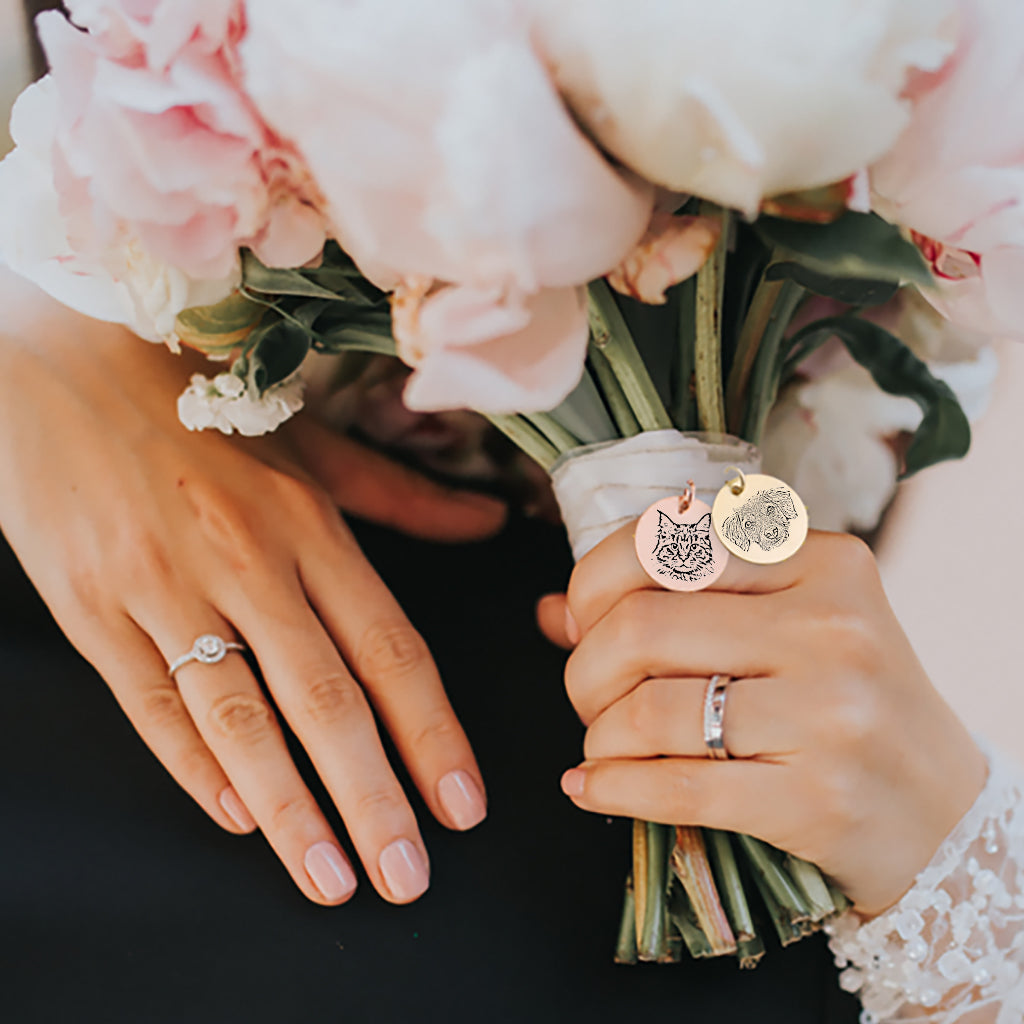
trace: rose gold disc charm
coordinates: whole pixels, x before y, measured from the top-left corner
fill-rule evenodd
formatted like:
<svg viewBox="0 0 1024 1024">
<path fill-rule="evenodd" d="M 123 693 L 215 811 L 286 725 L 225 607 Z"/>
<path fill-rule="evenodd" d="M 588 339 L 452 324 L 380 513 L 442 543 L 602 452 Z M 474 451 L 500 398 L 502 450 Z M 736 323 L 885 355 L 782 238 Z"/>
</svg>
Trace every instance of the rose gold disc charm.
<svg viewBox="0 0 1024 1024">
<path fill-rule="evenodd" d="M 710 585 L 721 575 L 728 561 L 728 552 L 712 526 L 712 509 L 705 503 L 695 499 L 692 480 L 687 494 L 663 499 L 650 506 L 638 520 L 635 535 L 636 552 L 640 563 L 649 576 L 665 588 L 677 591 L 697 591 Z"/>
<path fill-rule="evenodd" d="M 780 479 L 764 474 L 745 475 L 735 467 L 728 467 L 738 475 L 722 487 L 715 499 L 712 516 L 715 531 L 729 552 L 746 561 L 759 564 L 771 564 L 783 561 L 796 553 L 805 541 L 809 526 L 808 513 L 798 494 Z"/>
</svg>

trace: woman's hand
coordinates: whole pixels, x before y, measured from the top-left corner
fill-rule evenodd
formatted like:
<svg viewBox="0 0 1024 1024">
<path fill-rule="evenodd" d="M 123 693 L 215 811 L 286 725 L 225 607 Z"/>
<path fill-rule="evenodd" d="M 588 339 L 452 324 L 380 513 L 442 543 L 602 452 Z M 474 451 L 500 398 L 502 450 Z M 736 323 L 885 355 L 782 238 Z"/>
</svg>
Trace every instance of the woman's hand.
<svg viewBox="0 0 1024 1024">
<path fill-rule="evenodd" d="M 929 681 L 888 605 L 870 549 L 850 536 L 812 531 L 799 553 L 774 567 L 753 565 L 733 558 L 716 584 L 699 593 L 676 593 L 657 587 L 637 563 L 631 525 L 621 529 L 582 559 L 574 572 L 567 598 L 547 597 L 540 606 L 541 625 L 552 639 L 576 645 L 565 672 L 569 696 L 587 729 L 583 764 L 563 776 L 563 790 L 584 810 L 671 823 L 699 825 L 750 834 L 815 863 L 836 880 L 862 914 L 880 913 L 898 900 L 982 790 L 988 767 L 971 737 Z M 731 675 L 725 715 L 725 741 L 732 761 L 708 760 L 702 738 L 703 696 L 709 675 Z"/>
<path fill-rule="evenodd" d="M 170 680 L 166 666 L 207 632 L 249 645 L 280 713 L 298 736 L 332 797 L 375 889 L 399 904 L 418 897 L 428 887 L 428 858 L 413 812 L 385 756 L 370 707 L 374 706 L 434 815 L 452 829 L 472 828 L 486 813 L 483 785 L 469 744 L 451 708 L 426 646 L 366 560 L 336 511 L 336 500 L 367 516 L 444 539 L 484 535 L 500 528 L 505 509 L 492 499 L 451 493 L 300 420 L 281 436 L 250 439 L 188 433 L 176 420 L 175 398 L 187 381 L 189 362 L 116 329 L 78 317 L 4 275 L 5 324 L 0 340 L 0 522 L 18 557 L 69 638 L 103 676 L 142 737 L 173 775 L 219 825 L 238 833 L 260 828 L 304 894 L 322 904 L 341 903 L 355 889 L 355 874 L 288 754 L 278 717 L 243 658 L 233 653 L 216 665 L 187 664 Z"/>
</svg>

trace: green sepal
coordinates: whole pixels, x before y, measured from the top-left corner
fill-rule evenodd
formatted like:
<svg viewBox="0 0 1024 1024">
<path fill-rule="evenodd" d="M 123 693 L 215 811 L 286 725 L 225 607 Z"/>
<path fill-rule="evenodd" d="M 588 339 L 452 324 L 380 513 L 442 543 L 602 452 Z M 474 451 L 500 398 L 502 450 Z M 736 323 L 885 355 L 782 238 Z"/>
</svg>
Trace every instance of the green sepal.
<svg viewBox="0 0 1024 1024">
<path fill-rule="evenodd" d="M 925 287 L 934 286 L 934 280 L 928 265 L 915 245 L 904 237 L 898 228 L 876 215 L 850 211 L 837 220 L 825 225 L 761 216 L 752 227 L 768 245 L 776 250 L 774 263 L 796 263 L 822 277 L 900 282 L 911 281 Z"/>
<path fill-rule="evenodd" d="M 229 351 L 243 342 L 264 314 L 264 307 L 252 301 L 238 292 L 234 292 L 220 302 L 212 305 L 191 307 L 179 313 L 175 323 L 175 330 L 182 343 L 209 353 Z"/>
<path fill-rule="evenodd" d="M 910 398 L 918 404 L 924 415 L 904 456 L 905 463 L 901 480 L 937 462 L 964 457 L 970 447 L 971 429 L 966 415 L 951 388 L 932 374 L 927 365 L 898 338 L 877 324 L 859 317 L 845 316 L 821 320 L 807 326 L 791 339 L 791 350 L 834 335 L 841 340 L 854 360 L 870 372 L 877 386 L 889 394 Z"/>
</svg>

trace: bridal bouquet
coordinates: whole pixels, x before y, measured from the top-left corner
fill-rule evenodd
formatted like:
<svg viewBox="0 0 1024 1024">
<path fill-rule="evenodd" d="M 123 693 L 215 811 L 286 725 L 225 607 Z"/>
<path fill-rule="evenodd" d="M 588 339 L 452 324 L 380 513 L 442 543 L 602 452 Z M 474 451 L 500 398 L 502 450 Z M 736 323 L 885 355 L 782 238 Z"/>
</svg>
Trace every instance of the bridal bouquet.
<svg viewBox="0 0 1024 1024">
<path fill-rule="evenodd" d="M 698 495 L 719 489 L 729 465 L 756 472 L 765 438 L 781 437 L 780 462 L 821 433 L 836 408 L 819 383 L 839 377 L 865 394 L 865 380 L 896 402 L 875 446 L 905 475 L 967 451 L 971 432 L 945 363 L 984 364 L 984 339 L 1024 336 L 1024 109 L 983 117 L 1024 95 L 1018 45 L 1024 14 L 1017 0 L 843 0 L 721 1 L 613 0 L 310 0 L 297 6 L 262 0 L 68 0 L 71 22 L 54 13 L 38 20 L 52 73 L 21 95 L 11 119 L 17 149 L 0 165 L 0 256 L 80 312 L 126 325 L 142 338 L 205 351 L 220 372 L 194 376 L 178 407 L 185 426 L 257 434 L 272 430 L 302 406 L 301 368 L 311 353 L 342 353 L 341 379 L 353 380 L 369 353 L 396 355 L 412 369 L 403 397 L 410 410 L 476 409 L 550 473 L 577 558 L 656 499 L 695 481 Z M 618 958 L 630 961 L 732 953 L 753 965 L 764 951 L 757 920 L 765 915 L 784 943 L 808 933 L 847 904 L 816 869 L 748 837 L 638 822 Z M 853 493 L 867 485 L 848 464 Z"/>
</svg>

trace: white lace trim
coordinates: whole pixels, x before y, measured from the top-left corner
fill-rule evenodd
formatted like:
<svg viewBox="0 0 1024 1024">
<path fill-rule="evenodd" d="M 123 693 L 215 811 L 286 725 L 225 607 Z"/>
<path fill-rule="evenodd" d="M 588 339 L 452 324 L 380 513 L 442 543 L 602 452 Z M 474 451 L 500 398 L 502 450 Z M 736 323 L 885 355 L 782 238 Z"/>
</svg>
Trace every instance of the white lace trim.
<svg viewBox="0 0 1024 1024">
<path fill-rule="evenodd" d="M 858 994 L 862 1003 L 862 1024 L 912 1020 L 929 1024 L 1018 1024 L 1024 1019 L 1024 769 L 979 739 L 989 761 L 989 776 L 985 789 L 899 903 L 884 914 L 863 924 L 857 915 L 849 912 L 828 927 L 831 948 L 842 971 L 840 982 L 844 989 Z"/>
</svg>

